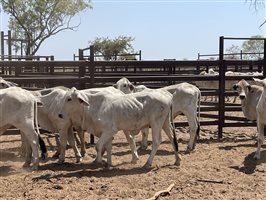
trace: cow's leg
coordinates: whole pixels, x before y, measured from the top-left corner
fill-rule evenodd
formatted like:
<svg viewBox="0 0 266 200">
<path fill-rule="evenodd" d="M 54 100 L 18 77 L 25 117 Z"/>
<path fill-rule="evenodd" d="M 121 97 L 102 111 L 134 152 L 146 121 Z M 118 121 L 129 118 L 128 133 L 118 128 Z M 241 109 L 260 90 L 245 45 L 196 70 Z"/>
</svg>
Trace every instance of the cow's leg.
<svg viewBox="0 0 266 200">
<path fill-rule="evenodd" d="M 198 125 L 196 109 L 194 110 L 196 111 L 191 110 L 187 110 L 183 112 L 184 114 L 187 118 L 189 126 L 190 133 L 190 137 L 187 148 L 186 152 L 188 153 L 192 151 L 193 150 L 194 150 L 196 144 L 197 132 L 199 127 Z"/>
<path fill-rule="evenodd" d="M 178 153 L 178 144 L 176 140 L 175 142 L 174 140 L 174 136 L 172 135 L 176 133 L 172 133 L 175 131 L 173 126 L 171 124 L 169 120 L 168 121 L 166 120 L 163 126 L 163 129 L 166 134 L 168 137 L 173 147 L 173 148 L 175 155 L 176 160 L 175 165 L 179 165 L 178 166 L 180 165 L 180 161 L 181 159 L 179 154 Z M 176 142 L 176 144 L 174 143 Z M 177 144 L 177 148 L 176 146 Z"/>
<path fill-rule="evenodd" d="M 110 139 L 105 145 L 105 146 L 107 153 L 107 166 L 109 169 L 112 165 L 112 139 Z"/>
<path fill-rule="evenodd" d="M 258 142 L 257 150 L 254 156 L 254 159 L 260 159 L 260 155 L 261 151 L 260 153 L 261 149 L 261 145 L 263 144 L 264 138 L 264 124 L 260 123 L 259 117 L 257 121 L 258 133 L 258 139 L 257 144 Z"/>
<path fill-rule="evenodd" d="M 60 135 L 57 133 L 55 133 L 55 137 L 56 145 L 57 148 L 56 151 L 52 157 L 55 158 L 59 158 L 61 148 Z"/>
<path fill-rule="evenodd" d="M 39 140 L 38 135 L 35 130 L 33 126 L 29 124 L 25 123 L 22 125 L 18 125 L 17 128 L 21 130 L 25 135 L 27 139 L 30 144 L 32 151 L 32 168 L 33 170 L 37 170 L 39 165 L 39 150 L 38 152 L 39 146 Z"/>
<path fill-rule="evenodd" d="M 61 164 L 65 161 L 65 153 L 67 144 L 68 136 L 68 128 L 64 128 L 59 130 L 60 144 L 60 153 L 58 163 Z"/>
<path fill-rule="evenodd" d="M 68 141 L 70 145 L 73 149 L 75 154 L 76 159 L 76 163 L 80 163 L 82 155 L 81 157 L 81 155 L 77 147 L 76 142 L 72 128 L 72 127 L 73 126 L 69 127 L 68 132 Z"/>
<path fill-rule="evenodd" d="M 151 167 L 152 163 L 152 162 L 157 151 L 162 139 L 161 136 L 162 125 L 161 127 L 160 124 L 161 123 L 155 123 L 151 125 L 152 133 L 152 150 L 148 159 L 144 166 L 143 166 L 145 169 L 149 169 Z"/>
<path fill-rule="evenodd" d="M 141 148 L 142 150 L 146 150 L 148 146 L 148 138 L 149 128 L 145 128 L 141 130 L 142 135 Z"/>
<path fill-rule="evenodd" d="M 21 138 L 24 140 L 23 143 L 24 141 L 23 148 L 25 160 L 25 163 L 23 164 L 23 168 L 28 168 L 30 166 L 32 155 L 32 151 L 30 143 L 27 139 L 23 132 L 21 130 Z"/>
<path fill-rule="evenodd" d="M 84 135 L 84 131 L 80 130 L 77 131 L 77 132 L 80 139 L 80 144 L 81 142 L 80 146 L 81 144 L 81 156 L 84 157 L 86 152 L 85 140 Z"/>
<path fill-rule="evenodd" d="M 101 136 L 98 141 L 95 148 L 96 148 L 97 153 L 95 161 L 97 164 L 101 164 L 101 165 L 105 164 L 105 163 L 102 158 L 102 154 L 106 148 L 106 145 L 108 141 L 112 140 L 112 138 L 115 133 L 110 131 L 109 132 L 105 131 L 103 131 Z M 111 163 L 110 164 L 111 166 Z"/>
<path fill-rule="evenodd" d="M 134 135 L 129 133 L 130 132 L 124 131 L 124 133 L 128 142 L 129 143 L 132 155 L 132 158 L 131 163 L 135 163 L 133 164 L 137 163 L 138 158 L 139 159 L 136 146 L 135 142 L 135 138 Z"/>
<path fill-rule="evenodd" d="M 21 141 L 20 156 L 22 157 L 26 157 L 26 153 L 27 149 L 26 151 L 27 146 L 26 148 L 27 144 L 27 140 L 24 133 L 21 131 L 20 130 L 21 134 Z"/>
</svg>

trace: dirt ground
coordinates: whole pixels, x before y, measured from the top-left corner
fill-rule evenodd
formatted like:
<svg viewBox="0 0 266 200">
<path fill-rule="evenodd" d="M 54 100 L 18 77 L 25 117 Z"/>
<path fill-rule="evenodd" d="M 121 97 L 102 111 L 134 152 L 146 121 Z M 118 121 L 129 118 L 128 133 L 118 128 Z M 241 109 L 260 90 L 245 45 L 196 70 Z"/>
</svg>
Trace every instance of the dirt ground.
<svg viewBox="0 0 266 200">
<path fill-rule="evenodd" d="M 218 142 L 217 135 L 217 126 L 204 126 L 201 131 L 201 138 L 198 142 L 195 151 L 190 154 L 185 154 L 187 142 L 189 135 L 186 128 L 176 129 L 179 140 L 179 147 L 182 157 L 181 167 L 174 166 L 174 156 L 172 146 L 163 132 L 163 141 L 154 159 L 152 167 L 149 171 L 142 169 L 151 149 L 151 139 L 149 135 L 149 146 L 147 150 L 139 152 L 140 158 L 137 164 L 130 164 L 131 156 L 129 146 L 121 132 L 114 136 L 112 154 L 113 168 L 109 169 L 96 167 L 92 162 L 95 157 L 95 148 L 88 146 L 86 155 L 81 164 L 76 164 L 72 148 L 66 151 L 66 162 L 62 165 L 57 164 L 55 159 L 51 158 L 54 152 L 54 137 L 44 136 L 49 152 L 49 160 L 45 163 L 41 163 L 39 171 L 31 171 L 22 169 L 23 161 L 19 156 L 19 148 L 21 144 L 19 135 L 4 135 L 0 137 L 0 199 L 94 199 L 145 199 L 153 197 L 159 191 L 167 189 L 170 185 L 174 184 L 170 192 L 162 195 L 157 199 L 229 199 L 266 199 L 266 145 L 263 145 L 260 161 L 254 161 L 253 158 L 256 148 L 254 137 L 256 131 L 256 127 L 240 128 L 228 128 L 224 130 L 224 138 Z M 138 146 L 141 138 L 139 134 L 136 138 Z M 50 147 L 48 142 L 52 143 Z"/>
</svg>

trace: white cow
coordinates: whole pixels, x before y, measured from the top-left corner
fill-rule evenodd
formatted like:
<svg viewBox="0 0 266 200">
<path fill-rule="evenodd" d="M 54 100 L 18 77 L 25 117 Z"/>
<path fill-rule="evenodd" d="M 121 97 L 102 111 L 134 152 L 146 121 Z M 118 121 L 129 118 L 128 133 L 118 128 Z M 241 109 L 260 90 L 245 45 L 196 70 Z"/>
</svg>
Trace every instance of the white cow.
<svg viewBox="0 0 266 200">
<path fill-rule="evenodd" d="M 67 131 L 65 126 L 71 126 L 69 121 L 63 124 L 62 119 L 58 119 L 58 114 L 55 109 L 61 109 L 60 104 L 60 97 L 63 99 L 65 92 L 70 89 L 63 86 L 58 86 L 56 87 L 48 88 L 32 91 L 28 91 L 32 94 L 38 98 L 41 103 L 42 101 L 42 107 L 38 109 L 38 118 L 39 124 L 41 128 L 47 131 L 54 133 L 59 133 L 59 129 L 61 129 L 61 139 L 67 138 L 70 145 L 74 150 L 76 157 L 76 161 L 79 162 L 81 158 L 79 151 L 78 152 L 76 144 L 72 136 L 67 134 L 73 134 L 71 128 Z M 17 84 L 12 82 L 7 81 L 0 77 L 0 89 L 12 87 L 17 86 Z M 25 157 L 27 141 L 23 133 L 21 133 L 21 139 L 22 143 L 21 150 L 21 155 Z M 60 142 L 58 141 L 58 137 L 56 134 L 56 142 L 58 147 L 59 147 L 55 155 L 56 156 L 60 155 L 60 151 L 65 151 L 60 148 Z M 59 159 L 59 163 L 62 163 L 64 160 L 64 155 Z M 52 92 L 54 94 L 47 95 Z M 81 150 L 85 152 L 83 149 L 83 145 Z M 42 139 L 40 142 L 44 143 Z M 63 131 L 66 131 L 64 134 Z"/>
<path fill-rule="evenodd" d="M 244 115 L 248 120 L 252 120 L 253 121 L 257 120 L 257 115 L 256 108 L 262 93 L 263 89 L 261 86 L 255 85 L 251 85 L 246 81 L 243 79 L 239 81 L 239 82 L 232 86 L 234 90 L 237 90 L 239 97 L 241 101 L 242 112 L 243 110 Z"/>
<path fill-rule="evenodd" d="M 46 148 L 44 143 L 40 142 L 40 135 L 38 127 L 37 114 L 37 103 L 39 103 L 35 97 L 28 91 L 17 87 L 11 87 L 9 88 L 1 89 L 0 92 L 0 135 L 4 133 L 7 129 L 13 126 L 17 128 L 24 133 L 30 147 L 27 144 L 27 149 L 26 160 L 23 166 L 28 167 L 32 161 L 33 166 L 32 167 L 33 169 L 37 169 L 39 165 L 39 155 L 38 151 L 39 143 L 44 157 L 46 157 Z M 36 132 L 34 124 L 37 124 L 36 128 Z M 31 162 L 31 152 L 33 157 Z"/>
<path fill-rule="evenodd" d="M 76 163 L 80 162 L 82 156 L 81 156 L 80 152 L 77 147 L 74 137 L 72 123 L 70 120 L 66 119 L 62 119 L 58 117 L 58 113 L 60 112 L 62 107 L 62 103 L 66 94 L 68 90 L 57 88 L 56 89 L 52 89 L 52 90 L 49 94 L 37 96 L 37 97 L 41 103 L 42 102 L 43 106 L 38 109 L 38 114 L 39 124 L 42 129 L 49 131 L 53 133 L 59 133 L 60 143 L 59 145 L 58 143 L 60 153 L 59 154 L 59 163 L 63 163 L 65 159 L 65 155 L 66 145 L 61 145 L 63 142 L 63 144 L 69 142 L 70 146 L 73 148 L 76 158 Z"/>
<path fill-rule="evenodd" d="M 255 78 L 253 78 L 256 83 L 257 84 L 261 86 L 262 86 L 263 90 L 257 105 L 256 107 L 257 117 L 258 138 L 258 145 L 257 150 L 255 154 L 254 159 L 260 159 L 261 154 L 260 150 L 264 140 L 264 127 L 266 124 L 266 109 L 265 111 L 266 105 L 266 78 L 265 78 L 262 80 Z"/>
<path fill-rule="evenodd" d="M 187 149 L 187 153 L 195 148 L 196 140 L 196 136 L 199 136 L 200 126 L 199 127 L 200 107 L 201 91 L 195 86 L 191 84 L 185 82 L 179 84 L 163 87 L 158 90 L 165 90 L 173 94 L 173 118 L 175 118 L 182 113 L 186 116 L 188 121 L 190 132 L 190 138 Z M 122 78 L 118 80 L 114 86 L 115 87 L 122 91 L 126 94 L 134 92 L 147 91 L 153 90 L 148 88 L 143 85 L 139 85 L 135 86 L 126 78 Z M 148 128 L 142 130 L 142 136 L 141 149 L 147 149 Z"/>
<path fill-rule="evenodd" d="M 83 129 L 91 132 L 99 138 L 96 147 L 97 154 L 95 162 L 103 165 L 102 154 L 106 149 L 107 153 L 107 164 L 109 168 L 111 165 L 111 157 L 112 139 L 114 135 L 120 130 L 136 134 L 143 128 L 150 126 L 152 130 L 153 146 L 151 153 L 144 167 L 149 168 L 155 155 L 161 141 L 161 132 L 162 127 L 171 140 L 175 152 L 176 160 L 176 164 L 180 165 L 180 158 L 178 154 L 178 147 L 175 135 L 172 134 L 173 128 L 170 122 L 170 113 L 172 102 L 172 95 L 165 91 L 144 92 L 124 95 L 118 95 L 108 94 L 104 92 L 97 92 L 99 93 L 89 95 L 73 88 L 68 93 L 65 99 L 64 106 L 59 117 L 65 118 L 70 117 L 71 119 L 76 118 L 77 113 L 81 114 L 79 118 L 83 120 Z"/>
</svg>

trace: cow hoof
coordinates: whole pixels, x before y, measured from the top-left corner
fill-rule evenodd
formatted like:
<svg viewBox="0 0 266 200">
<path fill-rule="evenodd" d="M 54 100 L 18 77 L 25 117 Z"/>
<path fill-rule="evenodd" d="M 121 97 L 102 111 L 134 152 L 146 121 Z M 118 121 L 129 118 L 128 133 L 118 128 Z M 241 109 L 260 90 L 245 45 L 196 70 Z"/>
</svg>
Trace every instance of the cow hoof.
<svg viewBox="0 0 266 200">
<path fill-rule="evenodd" d="M 48 155 L 47 153 L 42 153 L 41 156 L 41 160 L 43 161 L 47 161 Z"/>
<path fill-rule="evenodd" d="M 57 152 L 51 157 L 55 158 L 59 158 L 60 153 L 58 152 Z"/>
<path fill-rule="evenodd" d="M 77 157 L 76 159 L 76 163 L 81 163 L 82 161 L 82 157 Z"/>
<path fill-rule="evenodd" d="M 151 169 L 151 165 L 148 163 L 147 163 L 142 167 L 144 170 L 148 170 Z"/>
<path fill-rule="evenodd" d="M 59 159 L 57 163 L 61 165 L 62 164 L 63 164 L 65 160 Z"/>
<path fill-rule="evenodd" d="M 182 159 L 180 154 L 178 154 L 176 158 L 175 166 L 176 164 L 176 166 L 180 166 L 181 161 Z"/>
<path fill-rule="evenodd" d="M 92 162 L 98 166 L 103 166 L 107 167 L 108 166 L 106 161 L 104 160 L 99 161 L 96 159 Z"/>
<path fill-rule="evenodd" d="M 140 158 L 132 158 L 131 162 L 132 164 L 136 164 L 139 159 Z"/>
<path fill-rule="evenodd" d="M 85 157 L 85 153 L 87 152 L 81 152 L 81 156 L 84 157 Z"/>
<path fill-rule="evenodd" d="M 25 168 L 29 168 L 30 166 L 30 162 L 28 163 L 29 162 L 25 163 L 24 163 L 22 167 Z"/>
<path fill-rule="evenodd" d="M 149 147 L 146 145 L 142 145 L 140 148 L 140 150 L 144 150 L 143 151 L 147 149 Z"/>
<path fill-rule="evenodd" d="M 260 156 L 259 155 L 255 155 L 253 158 L 255 159 L 253 160 L 259 160 L 260 158 Z"/>
<path fill-rule="evenodd" d="M 34 165 L 30 168 L 34 171 L 38 170 L 39 165 L 38 167 L 38 165 Z"/>
</svg>

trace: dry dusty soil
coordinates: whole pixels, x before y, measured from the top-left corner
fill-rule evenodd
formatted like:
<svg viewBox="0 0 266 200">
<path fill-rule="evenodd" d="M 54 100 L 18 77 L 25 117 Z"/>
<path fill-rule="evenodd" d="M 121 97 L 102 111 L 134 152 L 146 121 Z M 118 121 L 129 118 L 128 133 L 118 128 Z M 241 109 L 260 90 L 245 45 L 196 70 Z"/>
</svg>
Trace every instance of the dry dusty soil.
<svg viewBox="0 0 266 200">
<path fill-rule="evenodd" d="M 72 148 L 66 151 L 66 162 L 62 165 L 57 164 L 57 160 L 51 158 L 54 152 L 54 138 L 45 134 L 44 138 L 49 150 L 49 158 L 47 162 L 41 163 L 39 171 L 33 171 L 22 169 L 23 161 L 19 156 L 20 144 L 20 135 L 4 135 L 0 137 L 0 199 L 93 199 L 147 199 L 152 197 L 158 192 L 172 186 L 170 193 L 163 193 L 158 199 L 166 200 L 173 199 L 254 199 L 266 199 L 266 145 L 262 149 L 261 160 L 255 162 L 253 158 L 256 148 L 254 137 L 256 131 L 256 127 L 244 128 L 228 128 L 224 130 L 224 139 L 217 141 L 217 126 L 204 126 L 201 131 L 201 138 L 198 142 L 195 151 L 190 154 L 185 154 L 188 135 L 186 128 L 176 130 L 179 140 L 179 147 L 182 157 L 181 167 L 174 166 L 174 156 L 172 147 L 164 133 L 162 142 L 156 155 L 151 170 L 141 169 L 146 161 L 151 149 L 151 139 L 149 135 L 149 146 L 147 150 L 139 151 L 140 158 L 137 164 L 130 164 L 131 156 L 129 146 L 123 134 L 119 133 L 114 137 L 112 150 L 113 168 L 109 169 L 95 166 L 92 162 L 95 157 L 95 148 L 88 146 L 86 155 L 81 164 L 76 164 Z M 138 146 L 141 138 L 139 134 L 136 138 Z"/>
</svg>

